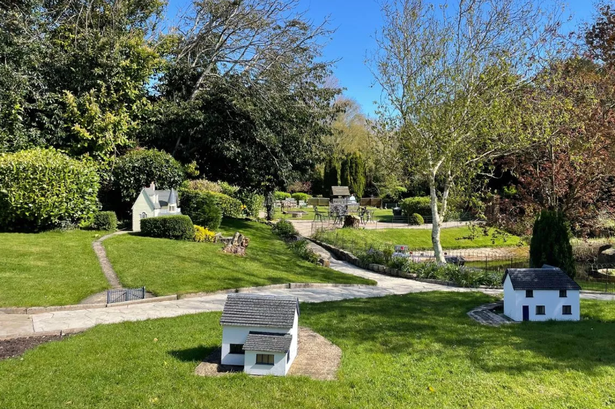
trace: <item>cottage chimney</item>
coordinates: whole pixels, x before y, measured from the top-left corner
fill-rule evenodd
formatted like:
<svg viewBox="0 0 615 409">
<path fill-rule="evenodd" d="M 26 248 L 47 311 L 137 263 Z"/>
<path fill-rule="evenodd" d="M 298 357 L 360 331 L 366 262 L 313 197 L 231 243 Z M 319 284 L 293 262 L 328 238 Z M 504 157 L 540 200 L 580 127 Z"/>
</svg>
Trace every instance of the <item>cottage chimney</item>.
<svg viewBox="0 0 615 409">
<path fill-rule="evenodd" d="M 149 187 L 152 191 L 155 191 L 155 183 L 152 181 Z"/>
</svg>

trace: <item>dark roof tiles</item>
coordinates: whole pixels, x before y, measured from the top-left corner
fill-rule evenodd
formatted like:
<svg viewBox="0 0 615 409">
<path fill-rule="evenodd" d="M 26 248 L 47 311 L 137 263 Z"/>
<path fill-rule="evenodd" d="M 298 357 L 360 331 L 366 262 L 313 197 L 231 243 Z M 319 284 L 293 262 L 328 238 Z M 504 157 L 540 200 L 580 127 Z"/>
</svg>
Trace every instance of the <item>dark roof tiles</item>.
<svg viewBox="0 0 615 409">
<path fill-rule="evenodd" d="M 503 283 L 508 275 L 510 277 L 512 285 L 515 290 L 581 290 L 580 286 L 571 278 L 559 268 L 547 266 L 541 268 L 521 268 L 515 269 L 511 268 L 507 269 L 502 281 Z"/>
<path fill-rule="evenodd" d="M 299 306 L 297 297 L 283 296 L 272 296 L 248 294 L 229 294 L 225 303 L 222 316 L 219 324 L 226 325 L 280 328 L 293 328 L 295 312 L 299 313 Z"/>
<path fill-rule="evenodd" d="M 243 346 L 243 351 L 281 352 L 279 353 L 285 353 L 289 351 L 292 340 L 292 334 L 280 334 L 256 332 L 250 332 Z"/>
</svg>

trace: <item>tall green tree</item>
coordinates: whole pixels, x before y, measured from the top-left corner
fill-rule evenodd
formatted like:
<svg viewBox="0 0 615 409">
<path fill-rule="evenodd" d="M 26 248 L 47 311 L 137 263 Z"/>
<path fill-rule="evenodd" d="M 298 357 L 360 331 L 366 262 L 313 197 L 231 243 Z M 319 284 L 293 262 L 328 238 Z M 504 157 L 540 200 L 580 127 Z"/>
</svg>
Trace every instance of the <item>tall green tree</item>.
<svg viewBox="0 0 615 409">
<path fill-rule="evenodd" d="M 525 0 L 473 0 L 453 3 L 445 2 L 440 8 L 420 0 L 393 0 L 383 7 L 385 23 L 378 39 L 378 50 L 374 59 L 377 80 L 383 88 L 385 97 L 380 110 L 381 134 L 389 144 L 397 145 L 403 166 L 426 179 L 429 185 L 433 223 L 432 240 L 437 262 L 445 263 L 440 238 L 441 224 L 448 210 L 449 196 L 461 190 L 464 184 L 485 169 L 484 164 L 494 158 L 525 147 L 535 141 L 531 132 L 523 132 L 520 120 L 526 115 L 520 112 L 523 92 L 539 58 L 548 55 L 550 41 L 557 31 L 557 22 L 552 22 L 533 1 Z"/>
<path fill-rule="evenodd" d="M 569 226 L 561 212 L 548 210 L 543 210 L 536 219 L 533 229 L 530 247 L 530 267 L 539 267 L 545 264 L 562 268 L 570 277 L 574 278 L 576 273 L 574 258 L 570 241 L 572 235 Z"/>
</svg>

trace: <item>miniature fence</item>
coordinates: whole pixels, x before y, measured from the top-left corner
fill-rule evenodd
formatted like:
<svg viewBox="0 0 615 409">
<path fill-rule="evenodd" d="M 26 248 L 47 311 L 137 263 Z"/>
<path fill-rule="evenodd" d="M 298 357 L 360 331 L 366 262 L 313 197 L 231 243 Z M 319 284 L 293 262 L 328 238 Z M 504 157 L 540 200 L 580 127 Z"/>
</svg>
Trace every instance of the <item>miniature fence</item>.
<svg viewBox="0 0 615 409">
<path fill-rule="evenodd" d="M 132 289 L 127 289 L 107 290 L 107 304 L 129 301 L 145 299 L 145 286 L 140 288 Z"/>
</svg>

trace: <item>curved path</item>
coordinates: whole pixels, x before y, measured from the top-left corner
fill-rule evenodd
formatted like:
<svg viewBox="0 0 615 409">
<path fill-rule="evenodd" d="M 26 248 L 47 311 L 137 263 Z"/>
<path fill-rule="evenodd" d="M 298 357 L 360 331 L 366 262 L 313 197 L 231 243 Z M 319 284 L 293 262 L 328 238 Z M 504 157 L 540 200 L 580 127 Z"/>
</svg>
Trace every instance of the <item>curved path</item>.
<svg viewBox="0 0 615 409">
<path fill-rule="evenodd" d="M 191 298 L 147 304 L 142 304 L 94 309 L 85 309 L 28 315 L 24 314 L 0 314 L 0 338 L 10 338 L 37 335 L 54 332 L 67 332 L 89 328 L 99 324 L 107 324 L 177 316 L 222 310 L 227 294 L 213 294 L 195 298 Z M 383 297 L 388 295 L 432 291 L 451 291 L 458 292 L 477 291 L 476 289 L 459 288 L 416 281 L 402 278 L 385 276 L 362 269 L 342 261 L 331 259 L 331 268 L 341 272 L 375 280 L 378 284 L 372 287 L 347 287 L 292 289 L 273 289 L 260 291 L 256 293 L 276 295 L 293 295 L 298 297 L 301 302 L 321 302 L 357 298 Z M 615 300 L 615 295 L 583 294 L 582 298 L 589 298 L 607 300 Z M 501 294 L 501 290 L 493 289 L 478 290 L 491 295 Z"/>
</svg>

